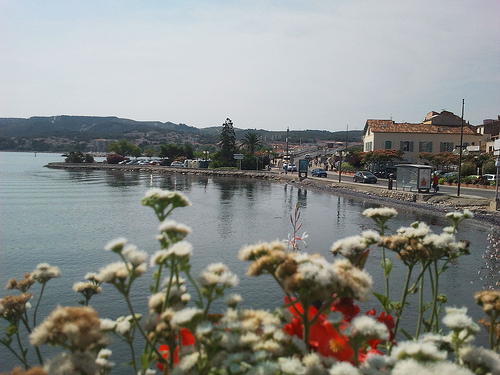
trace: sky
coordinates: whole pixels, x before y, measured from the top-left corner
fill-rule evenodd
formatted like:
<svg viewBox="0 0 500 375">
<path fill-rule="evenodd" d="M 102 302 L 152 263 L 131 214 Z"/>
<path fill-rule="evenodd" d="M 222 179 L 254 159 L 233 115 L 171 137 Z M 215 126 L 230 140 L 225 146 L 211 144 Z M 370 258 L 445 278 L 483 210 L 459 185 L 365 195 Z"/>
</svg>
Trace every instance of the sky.
<svg viewBox="0 0 500 375">
<path fill-rule="evenodd" d="M 500 0 L 424 0 L 412 1 L 390 0 L 209 0 L 87 1 L 65 0 L 0 0 L 0 117 L 19 117 L 67 115 L 114 116 L 136 120 L 181 123 L 200 128 L 222 125 L 229 117 L 236 128 L 276 130 L 324 130 L 333 131 L 362 129 L 367 119 L 392 119 L 397 122 L 422 122 L 428 112 L 447 110 L 460 116 L 464 99 L 464 120 L 477 125 L 500 114 Z"/>
</svg>

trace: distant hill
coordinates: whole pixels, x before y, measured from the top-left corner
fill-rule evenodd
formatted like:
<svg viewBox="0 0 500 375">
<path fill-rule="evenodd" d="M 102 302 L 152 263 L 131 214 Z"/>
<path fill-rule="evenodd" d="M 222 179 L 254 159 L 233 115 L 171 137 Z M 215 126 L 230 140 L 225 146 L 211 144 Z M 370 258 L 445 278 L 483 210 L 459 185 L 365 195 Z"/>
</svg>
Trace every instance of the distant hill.
<svg viewBox="0 0 500 375">
<path fill-rule="evenodd" d="M 199 133 L 199 129 L 182 124 L 176 124 L 169 122 L 164 123 L 160 122 L 144 122 L 114 117 L 67 116 L 56 116 L 52 117 L 32 117 L 27 119 L 13 118 L 0 118 L 0 137 L 36 137 L 59 136 L 73 136 L 79 134 L 99 138 L 118 138 L 132 132 L 150 132 L 154 131 L 163 133 L 173 131 L 195 133 Z"/>
<path fill-rule="evenodd" d="M 0 118 L 0 150 L 33 151 L 55 151 L 90 150 L 92 141 L 96 139 L 104 139 L 113 140 L 126 139 L 137 144 L 142 148 L 151 147 L 158 147 L 163 144 L 172 143 L 181 144 L 187 141 L 194 143 L 215 145 L 220 140 L 219 136 L 222 126 L 199 129 L 182 123 L 178 124 L 170 122 L 148 121 L 138 121 L 115 117 L 77 116 L 64 116 L 20 118 Z M 293 144 L 315 143 L 319 141 L 344 141 L 346 137 L 345 131 L 335 132 L 320 130 L 289 131 L 289 142 Z M 260 135 L 264 144 L 276 142 L 286 142 L 287 131 L 272 131 L 261 129 L 243 129 L 235 128 L 236 139 L 242 140 L 248 132 L 254 132 Z M 351 141 L 361 141 L 361 131 L 349 131 L 349 139 Z"/>
</svg>

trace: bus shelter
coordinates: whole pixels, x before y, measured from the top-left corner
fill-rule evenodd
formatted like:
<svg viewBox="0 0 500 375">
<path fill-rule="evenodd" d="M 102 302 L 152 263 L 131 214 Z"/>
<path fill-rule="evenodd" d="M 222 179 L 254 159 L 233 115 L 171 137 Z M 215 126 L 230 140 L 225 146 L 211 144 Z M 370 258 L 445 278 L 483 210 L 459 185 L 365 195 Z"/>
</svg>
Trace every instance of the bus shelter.
<svg viewBox="0 0 500 375">
<path fill-rule="evenodd" d="M 402 188 L 404 190 L 422 192 L 428 193 L 431 187 L 432 183 L 431 174 L 433 167 L 428 165 L 408 164 L 401 164 L 396 166 L 396 178 L 397 186 Z"/>
</svg>

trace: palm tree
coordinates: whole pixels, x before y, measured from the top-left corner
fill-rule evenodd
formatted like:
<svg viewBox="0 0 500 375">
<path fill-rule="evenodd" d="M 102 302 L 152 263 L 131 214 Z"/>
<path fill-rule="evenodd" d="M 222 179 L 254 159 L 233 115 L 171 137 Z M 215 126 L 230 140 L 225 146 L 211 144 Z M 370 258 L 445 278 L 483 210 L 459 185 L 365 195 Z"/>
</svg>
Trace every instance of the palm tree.
<svg viewBox="0 0 500 375">
<path fill-rule="evenodd" d="M 260 136 L 256 133 L 249 133 L 245 134 L 245 139 L 242 140 L 242 145 L 246 147 L 246 148 L 252 155 L 255 153 L 255 149 L 258 147 L 262 147 L 262 144 L 260 140 Z"/>
</svg>

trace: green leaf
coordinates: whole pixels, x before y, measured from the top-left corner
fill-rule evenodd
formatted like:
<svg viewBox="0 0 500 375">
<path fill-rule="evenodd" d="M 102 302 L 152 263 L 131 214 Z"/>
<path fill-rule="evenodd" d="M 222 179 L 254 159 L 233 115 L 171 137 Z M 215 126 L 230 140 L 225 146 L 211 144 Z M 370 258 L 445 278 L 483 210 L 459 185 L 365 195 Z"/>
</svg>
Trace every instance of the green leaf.
<svg viewBox="0 0 500 375">
<path fill-rule="evenodd" d="M 386 276 L 388 276 L 390 273 L 392 269 L 392 263 L 390 259 L 389 258 L 385 258 L 385 265 L 384 263 L 384 259 L 382 259 L 380 264 L 382 269 L 383 269 Z"/>
<path fill-rule="evenodd" d="M 374 292 L 373 293 L 375 296 L 380 302 L 386 311 L 387 310 L 391 310 L 390 308 L 392 301 L 384 295 Z"/>
<path fill-rule="evenodd" d="M 428 302 L 424 304 L 423 307 L 423 311 L 429 310 L 428 309 L 432 306 L 432 302 Z"/>
</svg>

